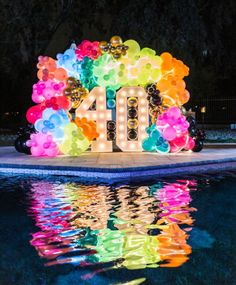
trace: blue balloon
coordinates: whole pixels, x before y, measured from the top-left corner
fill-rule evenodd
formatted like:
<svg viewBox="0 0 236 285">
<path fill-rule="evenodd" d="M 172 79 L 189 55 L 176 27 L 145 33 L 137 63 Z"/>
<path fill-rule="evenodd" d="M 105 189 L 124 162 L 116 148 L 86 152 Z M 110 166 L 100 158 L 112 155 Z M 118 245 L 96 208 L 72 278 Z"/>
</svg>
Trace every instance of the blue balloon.
<svg viewBox="0 0 236 285">
<path fill-rule="evenodd" d="M 168 142 L 162 137 L 162 135 L 155 125 L 154 124 L 147 128 L 146 127 L 146 131 L 149 136 L 149 137 L 143 140 L 142 144 L 142 148 L 146 151 L 151 151 L 149 152 L 155 151 L 161 153 L 168 153 L 170 150 L 170 146 Z"/>
<path fill-rule="evenodd" d="M 107 106 L 110 110 L 111 109 L 115 108 L 116 104 L 116 101 L 113 99 L 108 99 L 107 102 Z"/>
</svg>

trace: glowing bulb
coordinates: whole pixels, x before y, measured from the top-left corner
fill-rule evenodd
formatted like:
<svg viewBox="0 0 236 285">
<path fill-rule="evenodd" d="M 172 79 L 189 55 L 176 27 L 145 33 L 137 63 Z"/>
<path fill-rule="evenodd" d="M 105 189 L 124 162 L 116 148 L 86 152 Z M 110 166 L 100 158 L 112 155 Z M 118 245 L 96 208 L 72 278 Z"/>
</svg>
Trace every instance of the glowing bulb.
<svg viewBox="0 0 236 285">
<path fill-rule="evenodd" d="M 83 109 L 86 110 L 87 110 L 89 106 L 87 104 L 83 104 Z"/>
<path fill-rule="evenodd" d="M 121 113 L 124 113 L 125 109 L 123 108 L 119 108 L 119 110 L 117 110 Z"/>
<path fill-rule="evenodd" d="M 122 98 L 120 99 L 119 100 L 119 104 L 122 104 L 126 101 Z"/>
<path fill-rule="evenodd" d="M 141 113 L 145 113 L 146 112 L 146 108 L 143 107 L 140 109 Z"/>
<path fill-rule="evenodd" d="M 130 89 L 129 92 L 129 94 L 132 94 L 130 95 L 134 94 L 134 89 Z"/>
<path fill-rule="evenodd" d="M 130 146 L 131 149 L 134 149 L 135 148 L 135 144 L 131 143 Z"/>
<path fill-rule="evenodd" d="M 141 137 L 141 139 L 144 139 L 148 136 L 146 134 L 142 134 Z"/>
<path fill-rule="evenodd" d="M 141 122 L 145 122 L 146 120 L 145 116 L 141 116 L 140 120 Z"/>
<path fill-rule="evenodd" d="M 105 145 L 104 143 L 100 143 L 99 146 L 101 149 L 104 149 Z"/>
</svg>

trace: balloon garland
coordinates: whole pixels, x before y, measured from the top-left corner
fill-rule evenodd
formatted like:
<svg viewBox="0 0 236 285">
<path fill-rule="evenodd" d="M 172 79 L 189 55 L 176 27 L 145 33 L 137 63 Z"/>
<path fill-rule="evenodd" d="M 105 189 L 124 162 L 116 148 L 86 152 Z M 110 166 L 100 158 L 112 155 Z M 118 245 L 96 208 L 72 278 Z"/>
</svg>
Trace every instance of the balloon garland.
<svg viewBox="0 0 236 285">
<path fill-rule="evenodd" d="M 96 121 L 90 120 L 84 117 L 75 116 L 75 111 L 90 94 L 91 90 L 96 86 L 106 88 L 106 108 L 116 111 L 116 93 L 121 87 L 140 86 L 145 88 L 148 102 L 150 126 L 146 129 L 147 135 L 142 144 L 143 150 L 164 153 L 186 150 L 201 151 L 205 134 L 196 128 L 191 119 L 186 118 L 181 112 L 181 106 L 189 101 L 189 95 L 183 78 L 189 74 L 189 68 L 182 62 L 166 52 L 159 55 L 152 49 L 145 47 L 141 49 L 138 43 L 131 39 L 124 42 L 119 36 L 113 36 L 109 42 L 84 40 L 78 45 L 73 44 L 63 53 L 56 54 L 57 60 L 46 56 L 39 56 L 37 65 L 38 69 L 37 74 L 39 81 L 33 85 L 32 99 L 37 105 L 30 107 L 26 114 L 27 121 L 34 125 L 35 131 L 31 134 L 27 133 L 28 140 L 23 142 L 25 147 L 19 147 L 19 142 L 24 140 L 18 140 L 16 149 L 20 152 L 30 153 L 35 156 L 55 156 L 59 154 L 78 155 L 89 148 L 93 140 L 99 138 L 99 133 L 96 127 Z M 138 112 L 139 104 L 137 97 L 129 97 L 127 101 L 127 140 L 137 140 L 139 124 Z M 107 139 L 113 141 L 116 137 L 116 121 L 107 121 Z M 89 110 L 96 109 L 96 102 Z"/>
</svg>

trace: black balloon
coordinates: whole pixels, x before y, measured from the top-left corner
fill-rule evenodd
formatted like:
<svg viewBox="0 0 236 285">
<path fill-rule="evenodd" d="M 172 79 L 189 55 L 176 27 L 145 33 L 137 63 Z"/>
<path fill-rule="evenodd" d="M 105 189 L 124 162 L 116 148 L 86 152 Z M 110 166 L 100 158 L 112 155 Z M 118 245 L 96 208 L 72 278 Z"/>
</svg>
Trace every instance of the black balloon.
<svg viewBox="0 0 236 285">
<path fill-rule="evenodd" d="M 110 142 L 111 141 L 115 140 L 116 136 L 116 135 L 114 131 L 110 131 L 109 133 L 108 131 L 107 138 Z"/>
<path fill-rule="evenodd" d="M 30 136 L 31 134 L 36 132 L 34 125 L 30 124 L 29 123 L 26 127 L 22 127 L 17 131 L 18 136 L 14 143 L 15 149 L 19 152 L 27 154 L 31 154 L 30 147 L 27 146 L 26 143 L 30 138 Z"/>
<path fill-rule="evenodd" d="M 190 124 L 192 123 L 196 125 L 196 121 L 195 121 L 194 117 L 190 116 L 187 116 L 186 119 Z"/>
<path fill-rule="evenodd" d="M 201 140 L 196 139 L 195 141 L 195 145 L 193 149 L 191 150 L 194 152 L 200 152 L 202 150 L 203 146 L 203 141 Z"/>
<path fill-rule="evenodd" d="M 191 137 L 195 137 L 197 133 L 196 128 L 194 127 L 190 127 L 188 128 L 189 134 Z"/>
<path fill-rule="evenodd" d="M 206 137 L 205 131 L 200 129 L 197 129 L 196 134 L 197 139 L 204 141 Z"/>
<path fill-rule="evenodd" d="M 128 131 L 128 139 L 131 140 L 136 140 L 138 136 L 137 131 L 133 129 L 132 129 Z"/>
<path fill-rule="evenodd" d="M 116 122 L 114 121 L 108 121 L 107 125 L 107 129 L 110 131 L 114 131 L 116 128 Z"/>
<path fill-rule="evenodd" d="M 30 147 L 28 147 L 26 143 L 30 138 L 30 136 L 29 135 L 25 135 L 23 136 L 19 136 L 15 141 L 14 146 L 15 144 L 15 149 L 19 152 L 27 154 L 31 154 Z"/>
<path fill-rule="evenodd" d="M 161 105 L 162 101 L 160 97 L 155 95 L 156 96 L 152 96 L 150 99 L 150 103 L 155 106 Z"/>
<path fill-rule="evenodd" d="M 134 119 L 132 118 L 136 118 L 138 113 L 137 114 L 137 109 L 135 108 L 129 108 L 128 111 L 128 117 Z"/>
</svg>

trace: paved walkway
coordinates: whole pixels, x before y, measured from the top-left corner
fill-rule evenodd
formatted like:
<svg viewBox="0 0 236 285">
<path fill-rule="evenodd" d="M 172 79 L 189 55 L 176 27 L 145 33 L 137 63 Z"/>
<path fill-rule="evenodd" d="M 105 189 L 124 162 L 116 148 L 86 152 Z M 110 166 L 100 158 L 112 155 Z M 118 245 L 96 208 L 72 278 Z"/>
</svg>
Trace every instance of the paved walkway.
<svg viewBox="0 0 236 285">
<path fill-rule="evenodd" d="M 45 174 L 62 175 L 70 175 L 82 177 L 92 177 L 114 179 L 144 177 L 155 175 L 162 176 L 166 176 L 175 174 L 205 172 L 228 169 L 236 169 L 236 148 L 205 148 L 201 153 L 184 152 L 173 154 L 162 155 L 155 153 L 126 153 L 122 152 L 106 153 L 95 153 L 87 152 L 78 157 L 70 157 L 62 156 L 54 158 L 42 157 L 34 157 L 23 154 L 17 153 L 13 147 L 0 147 L 0 172 L 15 173 Z"/>
</svg>

